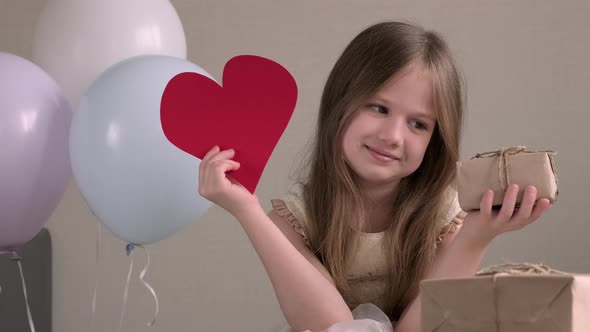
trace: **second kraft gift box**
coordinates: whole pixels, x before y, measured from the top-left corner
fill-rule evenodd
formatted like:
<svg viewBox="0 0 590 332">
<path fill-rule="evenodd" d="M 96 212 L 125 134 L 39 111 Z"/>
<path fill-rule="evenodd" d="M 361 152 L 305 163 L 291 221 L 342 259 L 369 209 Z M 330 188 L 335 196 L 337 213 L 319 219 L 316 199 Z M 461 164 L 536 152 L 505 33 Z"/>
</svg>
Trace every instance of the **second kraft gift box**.
<svg viewBox="0 0 590 332">
<path fill-rule="evenodd" d="M 590 274 L 575 274 L 556 271 L 542 264 L 521 263 L 519 264 L 504 264 L 491 267 L 470 278 L 423 280 L 421 284 L 422 295 L 421 300 L 421 320 L 422 332 L 590 332 Z"/>
</svg>

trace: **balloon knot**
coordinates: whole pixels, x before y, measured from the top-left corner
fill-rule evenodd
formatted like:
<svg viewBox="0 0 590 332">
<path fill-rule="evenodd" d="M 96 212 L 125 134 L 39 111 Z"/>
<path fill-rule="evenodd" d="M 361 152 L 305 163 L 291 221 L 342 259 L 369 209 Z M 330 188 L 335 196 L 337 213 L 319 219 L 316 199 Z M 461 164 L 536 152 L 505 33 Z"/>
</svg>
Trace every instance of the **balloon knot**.
<svg viewBox="0 0 590 332">
<path fill-rule="evenodd" d="M 11 251 L 6 253 L 10 254 L 9 259 L 11 261 L 21 261 L 21 257 L 19 255 L 16 251 Z"/>
<path fill-rule="evenodd" d="M 135 245 L 131 243 L 130 243 L 126 245 L 126 252 L 127 256 L 129 256 L 135 247 Z"/>
</svg>

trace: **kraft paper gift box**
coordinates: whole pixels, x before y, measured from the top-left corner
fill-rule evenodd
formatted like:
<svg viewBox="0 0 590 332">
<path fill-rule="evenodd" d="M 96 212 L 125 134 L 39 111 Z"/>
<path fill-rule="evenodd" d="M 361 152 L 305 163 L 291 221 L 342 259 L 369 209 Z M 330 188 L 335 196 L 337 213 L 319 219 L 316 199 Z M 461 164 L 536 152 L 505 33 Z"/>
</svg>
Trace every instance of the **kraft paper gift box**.
<svg viewBox="0 0 590 332">
<path fill-rule="evenodd" d="M 492 273 L 479 275 L 471 278 L 426 280 L 421 283 L 422 295 L 421 299 L 422 307 L 421 320 L 422 332 L 586 332 L 590 331 L 590 275 L 570 274 L 544 271 L 540 273 L 536 271 L 532 272 L 513 271 L 508 273 Z"/>
<path fill-rule="evenodd" d="M 490 152 L 480 153 L 468 160 L 462 160 L 457 163 L 457 185 L 459 204 L 464 211 L 477 210 L 480 206 L 480 202 L 484 192 L 489 189 L 494 191 L 493 205 L 497 207 L 501 205 L 504 198 L 504 194 L 509 184 L 519 184 L 519 193 L 517 199 L 517 206 L 521 201 L 526 186 L 531 185 L 535 186 L 537 190 L 537 198 L 548 198 L 552 203 L 556 202 L 558 194 L 557 179 L 554 157 L 555 151 L 529 151 L 523 146 L 505 148 Z"/>
</svg>

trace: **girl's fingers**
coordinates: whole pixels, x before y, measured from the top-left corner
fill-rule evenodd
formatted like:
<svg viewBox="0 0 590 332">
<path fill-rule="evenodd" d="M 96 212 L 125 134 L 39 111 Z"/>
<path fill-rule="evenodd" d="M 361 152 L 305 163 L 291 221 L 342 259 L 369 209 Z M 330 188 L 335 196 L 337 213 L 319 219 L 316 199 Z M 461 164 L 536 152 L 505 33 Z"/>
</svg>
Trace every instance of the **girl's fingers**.
<svg viewBox="0 0 590 332">
<path fill-rule="evenodd" d="M 513 220 L 519 222 L 528 220 L 535 204 L 537 192 L 536 188 L 533 186 L 529 186 L 524 190 L 522 201 L 520 207 L 517 212 L 513 218 Z"/>
<path fill-rule="evenodd" d="M 219 148 L 216 144 L 211 150 L 209 150 L 203 158 L 202 161 L 202 163 L 207 161 L 211 156 L 218 152 L 219 152 Z"/>
<path fill-rule="evenodd" d="M 513 215 L 519 189 L 518 185 L 514 184 L 511 184 L 506 191 L 500 212 L 498 214 L 498 218 L 504 221 L 508 221 Z"/>
<path fill-rule="evenodd" d="M 529 218 L 531 222 L 536 220 L 545 212 L 550 208 L 551 204 L 551 202 L 546 198 L 542 198 L 538 200 L 537 201 Z"/>
<path fill-rule="evenodd" d="M 201 187 L 203 187 L 203 184 L 206 177 L 206 168 L 208 160 L 216 153 L 220 150 L 218 146 L 214 146 L 212 149 L 207 152 L 201 161 L 199 165 L 199 192 Z"/>
<path fill-rule="evenodd" d="M 225 186 L 224 181 L 227 181 L 226 172 L 239 169 L 240 165 L 238 162 L 231 160 L 222 160 L 207 167 L 205 167 L 199 175 L 199 194 L 205 197 L 209 197 L 210 195 L 214 195 L 220 191 Z"/>
<path fill-rule="evenodd" d="M 545 199 L 542 199 L 537 201 L 537 202 L 534 206 L 532 213 L 523 219 L 519 219 L 512 225 L 511 230 L 521 229 L 537 220 L 548 208 L 550 205 L 549 200 Z M 509 225 L 511 224 L 513 223 L 509 223 Z"/>
<path fill-rule="evenodd" d="M 215 167 L 218 172 L 225 174 L 226 172 L 239 169 L 240 165 L 240 163 L 232 160 L 222 160 L 215 163 Z"/>
<path fill-rule="evenodd" d="M 225 179 L 225 172 L 232 170 L 237 170 L 239 167 L 239 163 L 228 158 L 233 157 L 234 153 L 232 149 L 221 151 L 219 147 L 215 146 L 204 156 L 199 166 L 199 192 L 202 196 L 219 186 L 221 180 Z"/>
<path fill-rule="evenodd" d="M 232 149 L 228 149 L 219 152 L 215 154 L 209 158 L 208 163 L 212 163 L 212 164 L 218 161 L 226 159 L 231 159 L 234 157 L 235 153 L 236 152 Z"/>
<path fill-rule="evenodd" d="M 492 214 L 492 208 L 494 193 L 492 190 L 487 190 L 483 195 L 481 200 L 480 203 L 480 212 L 483 216 L 487 218 L 491 218 Z"/>
<path fill-rule="evenodd" d="M 534 186 L 529 186 L 524 190 L 523 196 L 520 207 L 518 209 L 507 223 L 508 227 L 505 231 L 511 231 L 521 229 L 523 228 L 532 222 L 530 218 L 532 210 L 535 204 L 537 191 Z"/>
</svg>

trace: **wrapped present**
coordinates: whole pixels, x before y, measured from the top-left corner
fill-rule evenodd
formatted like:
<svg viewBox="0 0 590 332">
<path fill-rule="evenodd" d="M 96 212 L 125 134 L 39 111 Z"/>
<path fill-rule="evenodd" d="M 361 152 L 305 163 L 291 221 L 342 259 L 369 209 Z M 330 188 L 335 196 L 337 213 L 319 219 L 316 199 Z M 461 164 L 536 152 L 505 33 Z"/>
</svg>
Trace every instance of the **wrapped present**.
<svg viewBox="0 0 590 332">
<path fill-rule="evenodd" d="M 525 187 L 533 184 L 537 190 L 537 198 L 547 198 L 553 203 L 557 201 L 558 190 L 555 164 L 553 156 L 557 153 L 553 151 L 529 151 L 523 146 L 518 146 L 485 153 L 480 153 L 468 160 L 458 161 L 457 166 L 457 179 L 459 204 L 464 211 L 477 210 L 484 192 L 490 189 L 494 191 L 493 205 L 496 207 L 502 204 L 506 190 L 510 184 L 519 184 L 519 190 L 517 201 L 517 207 L 522 199 Z"/>
<path fill-rule="evenodd" d="M 495 266 L 471 278 L 427 280 L 421 282 L 422 295 L 421 300 L 421 320 L 422 332 L 585 332 L 590 331 L 590 275 L 576 274 L 569 274 L 553 270 L 545 266 L 524 263 Z"/>
</svg>

